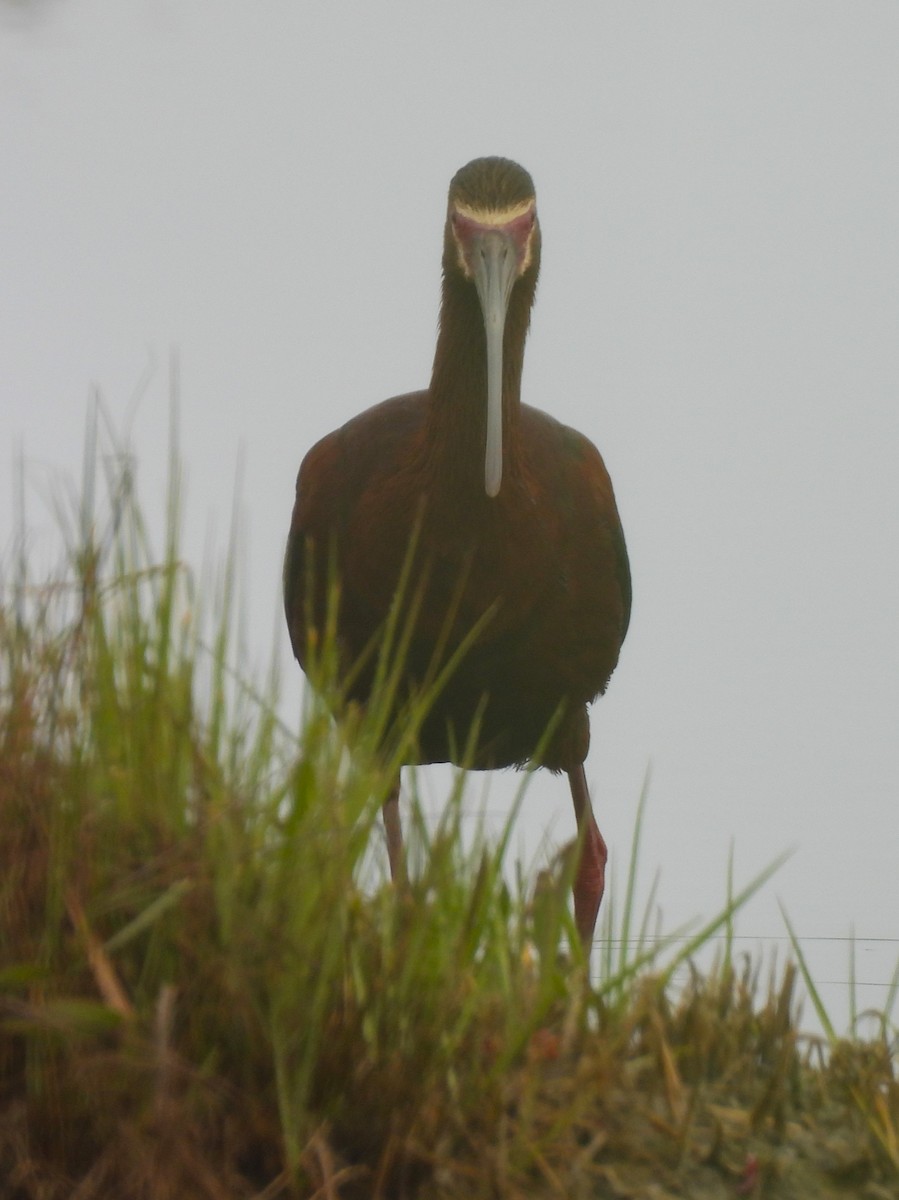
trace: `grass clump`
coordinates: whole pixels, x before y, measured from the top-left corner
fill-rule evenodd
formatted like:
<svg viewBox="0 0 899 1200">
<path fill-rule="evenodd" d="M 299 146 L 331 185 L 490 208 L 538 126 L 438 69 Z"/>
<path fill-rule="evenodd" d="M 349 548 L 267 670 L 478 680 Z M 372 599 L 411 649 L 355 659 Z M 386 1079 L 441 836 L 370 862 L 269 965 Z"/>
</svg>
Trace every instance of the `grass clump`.
<svg viewBox="0 0 899 1200">
<path fill-rule="evenodd" d="M 165 548 L 157 557 L 133 494 L 127 456 L 108 431 L 102 457 L 96 422 L 87 436 L 86 481 L 70 527 L 67 568 L 58 582 L 35 583 L 20 556 L 0 610 L 0 1200 L 328 1197 L 658 1197 L 897 1195 L 899 1103 L 887 1023 L 878 1042 L 840 1042 L 818 1062 L 797 1033 L 794 969 L 760 982 L 758 967 L 725 954 L 711 973 L 674 988 L 671 976 L 718 927 L 726 927 L 758 878 L 694 938 L 659 946 L 643 920 L 632 952 L 634 865 L 616 932 L 614 904 L 607 907 L 599 981 L 591 981 L 576 949 L 568 906 L 571 853 L 512 895 L 501 868 L 512 819 L 498 843 L 460 838 L 461 781 L 435 831 L 428 828 L 413 796 L 409 836 L 410 882 L 397 890 L 387 883 L 378 816 L 395 770 L 372 751 L 384 716 L 377 704 L 336 726 L 325 703 L 308 693 L 299 739 L 278 720 L 276 671 L 261 688 L 232 669 L 234 568 L 227 568 L 209 601 L 179 556 L 179 475 L 174 452 Z"/>
</svg>

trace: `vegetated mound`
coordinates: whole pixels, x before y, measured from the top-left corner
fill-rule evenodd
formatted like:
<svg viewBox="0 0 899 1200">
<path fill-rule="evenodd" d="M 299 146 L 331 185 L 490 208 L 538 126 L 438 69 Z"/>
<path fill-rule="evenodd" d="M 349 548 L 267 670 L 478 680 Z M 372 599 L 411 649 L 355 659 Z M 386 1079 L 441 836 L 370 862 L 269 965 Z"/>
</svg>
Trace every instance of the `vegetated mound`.
<svg viewBox="0 0 899 1200">
<path fill-rule="evenodd" d="M 412 852 L 420 860 L 406 895 L 357 883 L 382 783 L 340 772 L 331 724 L 313 716 L 296 763 L 283 775 L 223 752 L 238 736 L 212 744 L 208 721 L 193 710 L 183 663 L 162 667 L 158 643 L 142 635 L 143 661 L 107 661 L 104 683 L 93 677 L 103 649 L 85 624 L 46 644 L 13 629 L 6 613 L 0 737 L 0 947 L 0 1197 L 21 1200 L 104 1197 L 413 1196 L 726 1197 L 897 1196 L 899 1090 L 886 1042 L 842 1042 L 825 1054 L 796 1033 L 792 968 L 762 994 L 756 966 L 727 963 L 675 990 L 654 975 L 624 970 L 589 987 L 582 969 L 555 953 L 567 926 L 565 870 L 545 876 L 518 912 L 487 846 L 466 858 L 453 821 Z M 258 728 L 244 750 L 271 736 Z"/>
</svg>

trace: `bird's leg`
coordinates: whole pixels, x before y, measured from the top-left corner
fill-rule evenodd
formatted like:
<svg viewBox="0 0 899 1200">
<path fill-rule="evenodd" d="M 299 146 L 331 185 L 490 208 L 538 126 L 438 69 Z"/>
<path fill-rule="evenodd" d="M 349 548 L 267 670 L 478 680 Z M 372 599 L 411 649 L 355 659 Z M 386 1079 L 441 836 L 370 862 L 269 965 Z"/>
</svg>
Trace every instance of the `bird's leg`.
<svg viewBox="0 0 899 1200">
<path fill-rule="evenodd" d="M 598 828 L 592 809 L 583 763 L 567 771 L 581 840 L 580 855 L 573 890 L 576 926 L 588 956 L 591 948 L 596 921 L 604 889 L 607 848 Z"/>
<path fill-rule="evenodd" d="M 399 802 L 400 780 L 399 775 L 383 805 L 383 817 L 385 829 L 389 862 L 392 880 L 399 883 L 404 877 L 404 862 L 402 829 L 399 810 Z"/>
</svg>

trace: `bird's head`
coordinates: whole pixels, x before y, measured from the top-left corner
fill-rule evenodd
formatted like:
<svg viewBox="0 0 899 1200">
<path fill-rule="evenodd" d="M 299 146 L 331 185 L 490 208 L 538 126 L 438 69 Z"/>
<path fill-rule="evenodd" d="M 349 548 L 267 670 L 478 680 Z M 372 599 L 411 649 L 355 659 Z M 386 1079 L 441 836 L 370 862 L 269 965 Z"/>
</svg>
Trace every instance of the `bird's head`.
<svg viewBox="0 0 899 1200">
<path fill-rule="evenodd" d="M 487 377 L 487 414 L 485 464 L 485 491 L 492 498 L 498 494 L 502 479 L 503 384 L 503 349 L 506 318 L 512 294 L 520 280 L 529 283 L 527 301 L 528 309 L 536 283 L 540 253 L 540 235 L 533 181 L 521 166 L 504 158 L 490 157 L 473 160 L 457 172 L 450 184 L 444 253 L 444 272 L 447 279 L 454 277 L 476 290 L 483 317 L 486 339 Z"/>
</svg>

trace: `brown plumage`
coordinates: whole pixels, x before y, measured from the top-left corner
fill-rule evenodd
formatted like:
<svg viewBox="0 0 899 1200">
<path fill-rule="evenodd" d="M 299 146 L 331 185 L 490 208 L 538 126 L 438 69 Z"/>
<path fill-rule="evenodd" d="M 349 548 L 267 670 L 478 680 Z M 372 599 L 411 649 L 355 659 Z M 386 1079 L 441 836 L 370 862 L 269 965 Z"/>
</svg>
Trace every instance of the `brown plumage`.
<svg viewBox="0 0 899 1200">
<path fill-rule="evenodd" d="M 305 666 L 308 642 L 307 613 L 317 626 L 323 624 L 329 555 L 334 552 L 341 588 L 338 630 L 342 662 L 348 667 L 359 659 L 383 625 L 417 524 L 413 578 L 425 591 L 403 671 L 406 695 L 425 677 L 439 643 L 448 655 L 489 609 L 483 628 L 442 691 L 421 730 L 412 763 L 455 761 L 479 719 L 474 767 L 518 766 L 532 759 L 550 723 L 556 721 L 539 765 L 567 772 L 584 845 L 574 890 L 577 925 L 585 942 L 591 940 L 603 887 L 606 850 L 592 814 L 583 767 L 589 743 L 588 706 L 608 685 L 627 628 L 631 597 L 628 561 L 611 483 L 599 453 L 587 438 L 519 400 L 523 353 L 539 268 L 540 236 L 531 178 L 520 166 L 502 158 L 486 158 L 462 167 L 450 185 L 443 257 L 443 295 L 432 379 L 428 390 L 394 398 L 363 412 L 309 450 L 300 470 L 284 570 L 285 608 L 294 654 Z M 402 863 L 396 789 L 384 808 L 393 875 Z M 348 694 L 364 704 L 372 683 L 372 668 L 360 671 Z"/>
</svg>

